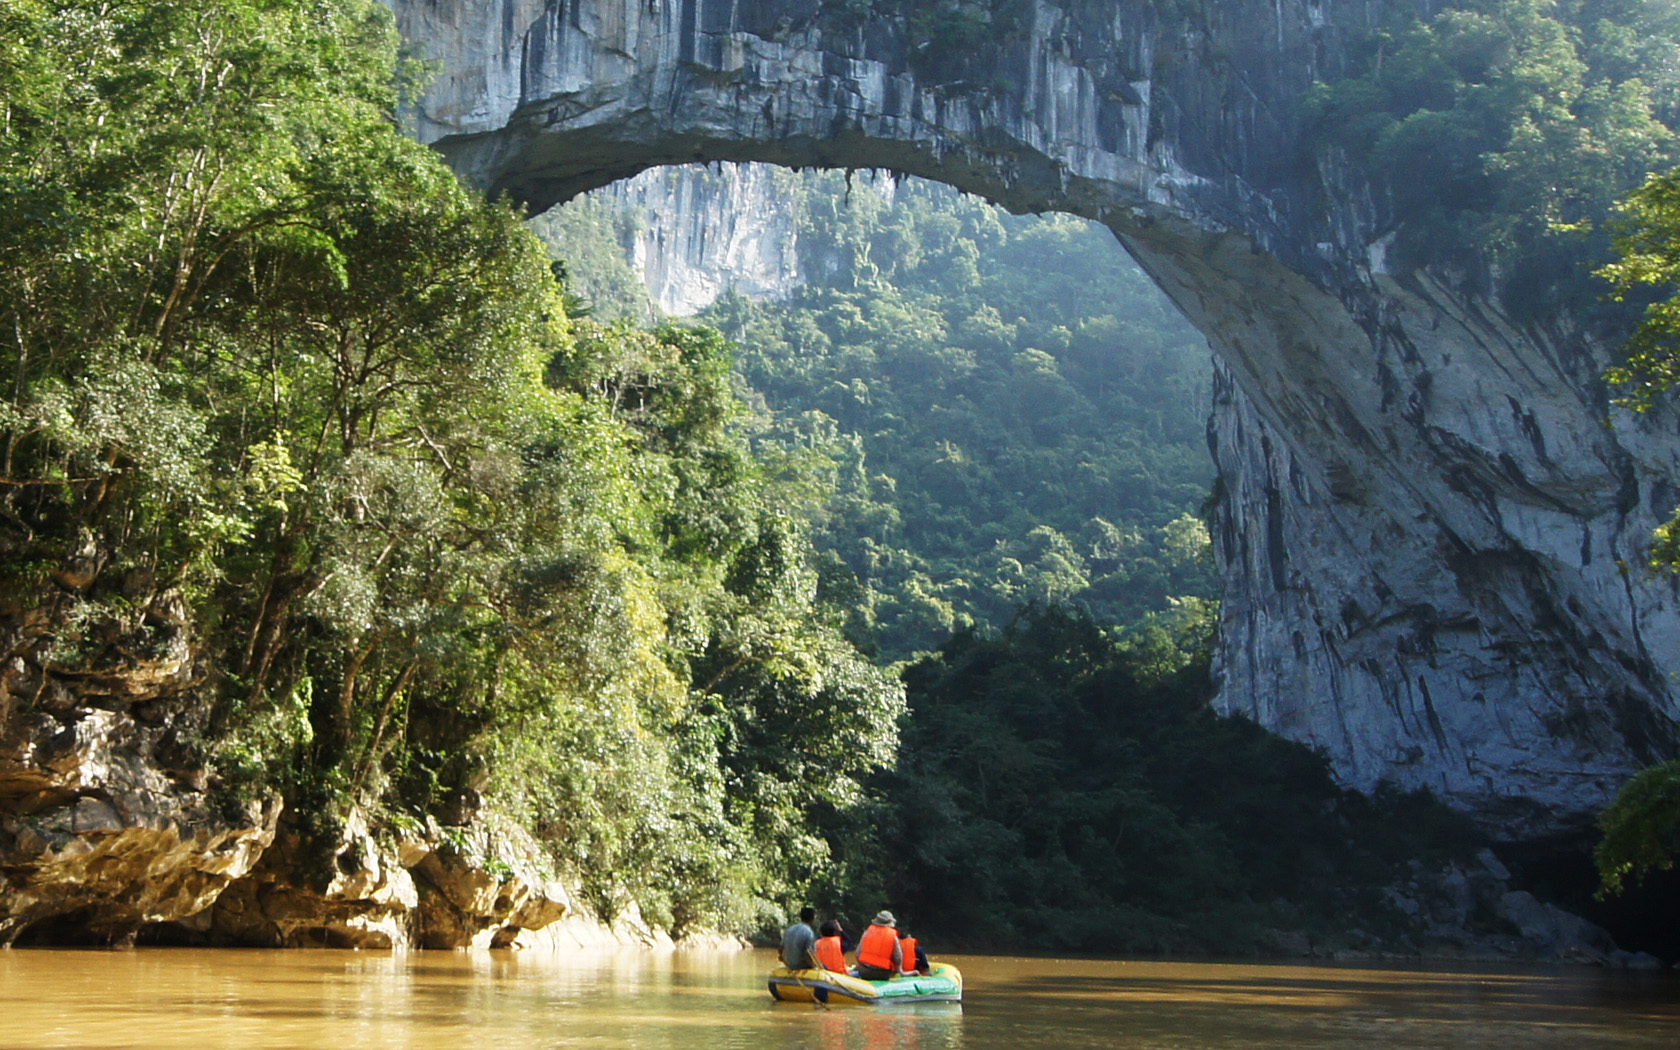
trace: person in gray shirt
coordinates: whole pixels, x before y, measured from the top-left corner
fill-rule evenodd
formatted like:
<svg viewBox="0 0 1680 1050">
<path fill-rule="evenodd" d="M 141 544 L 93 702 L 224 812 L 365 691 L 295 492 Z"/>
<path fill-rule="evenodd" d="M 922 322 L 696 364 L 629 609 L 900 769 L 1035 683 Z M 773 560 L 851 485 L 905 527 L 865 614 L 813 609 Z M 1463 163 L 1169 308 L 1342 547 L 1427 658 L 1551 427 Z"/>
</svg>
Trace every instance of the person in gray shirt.
<svg viewBox="0 0 1680 1050">
<path fill-rule="evenodd" d="M 788 927 L 784 933 L 779 956 L 785 966 L 791 970 L 821 968 L 815 956 L 816 934 L 812 926 L 815 919 L 815 910 L 805 906 L 800 913 L 798 922 Z"/>
</svg>

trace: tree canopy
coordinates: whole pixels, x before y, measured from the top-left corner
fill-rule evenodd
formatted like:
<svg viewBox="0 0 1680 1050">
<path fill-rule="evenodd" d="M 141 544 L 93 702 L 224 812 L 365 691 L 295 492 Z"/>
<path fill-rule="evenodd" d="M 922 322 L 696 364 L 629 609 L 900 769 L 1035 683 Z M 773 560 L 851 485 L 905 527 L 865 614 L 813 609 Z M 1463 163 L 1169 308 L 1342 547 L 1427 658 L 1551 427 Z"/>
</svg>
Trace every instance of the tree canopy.
<svg viewBox="0 0 1680 1050">
<path fill-rule="evenodd" d="M 375 826 L 474 820 L 486 806 L 529 823 L 607 915 L 633 902 L 666 928 L 752 928 L 821 869 L 827 848 L 819 815 L 852 806 L 860 777 L 892 759 L 902 688 L 848 645 L 817 602 L 804 523 L 792 519 L 740 430 L 728 350 L 714 331 L 573 323 L 544 251 L 512 207 L 473 195 L 393 118 L 405 74 L 389 12 L 370 0 L 191 0 L 175 4 L 33 0 L 0 6 L 0 358 L 8 386 L 0 406 L 0 557 L 8 622 L 30 624 L 16 653 L 61 680 L 120 681 L 156 666 L 181 666 L 159 703 L 210 763 L 225 801 L 277 789 L 325 848 L 353 807 L 373 813 Z"/>
<path fill-rule="evenodd" d="M 1674 161 L 1674 122 L 1680 118 L 1680 6 L 1668 0 L 1464 0 L 1423 21 L 1393 20 L 1366 40 L 1353 77 L 1318 85 L 1302 110 L 1304 141 L 1314 151 L 1329 149 L 1373 179 L 1385 191 L 1385 216 L 1402 255 L 1413 262 L 1444 264 L 1503 292 L 1508 306 L 1530 312 L 1564 291 L 1581 307 L 1592 304 L 1585 273 L 1604 250 L 1602 226 L 1613 201 L 1651 171 Z"/>
</svg>

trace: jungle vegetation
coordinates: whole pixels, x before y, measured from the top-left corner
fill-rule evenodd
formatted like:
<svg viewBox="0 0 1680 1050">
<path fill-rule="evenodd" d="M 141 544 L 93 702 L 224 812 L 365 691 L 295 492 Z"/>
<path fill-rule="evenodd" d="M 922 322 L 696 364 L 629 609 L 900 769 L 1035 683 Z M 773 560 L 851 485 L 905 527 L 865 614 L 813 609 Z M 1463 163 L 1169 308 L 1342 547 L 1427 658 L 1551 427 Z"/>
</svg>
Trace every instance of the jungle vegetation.
<svg viewBox="0 0 1680 1050">
<path fill-rule="evenodd" d="M 816 902 L 843 915 L 867 916 L 884 901 L 941 944 L 1118 952 L 1267 951 L 1271 928 L 1305 928 L 1340 944 L 1350 929 L 1387 932 L 1379 890 L 1407 862 L 1464 858 L 1479 841 L 1473 830 L 1429 799 L 1385 790 L 1373 799 L 1339 789 L 1321 755 L 1214 710 L 1209 665 L 1218 600 L 1201 512 L 1210 482 L 1204 432 L 1210 367 L 1207 348 L 1101 228 L 1066 216 L 1017 217 L 932 184 L 826 173 L 777 174 L 774 194 L 792 212 L 804 282 L 782 302 L 727 296 L 703 315 L 736 340 L 736 385 L 755 412 L 754 447 L 790 481 L 802 476 L 823 587 L 860 645 L 900 664 L 909 702 L 895 768 L 870 778 L 866 800 L 834 843 L 834 877 L 814 886 Z M 598 318 L 641 318 L 653 308 L 624 260 L 645 218 L 597 195 L 533 220 Z M 696 195 L 719 179 L 696 169 L 681 192 Z"/>
<path fill-rule="evenodd" d="M 1196 443 L 1201 347 L 1145 304 L 1094 311 L 1070 298 L 1077 285 L 1136 281 L 1102 263 L 1078 223 L 1007 219 L 940 190 L 813 194 L 803 235 L 834 272 L 789 304 L 722 303 L 706 326 L 616 320 L 603 294 L 588 317 L 578 295 L 591 264 L 561 244 L 562 272 L 513 207 L 470 194 L 393 116 L 423 72 L 403 61 L 387 10 L 372 0 L 0 0 L 0 610 L 8 658 L 120 705 L 145 680 L 144 717 L 168 722 L 230 812 L 269 791 L 324 845 L 356 809 L 384 828 L 496 818 L 524 825 L 603 916 L 631 906 L 670 931 L 770 929 L 804 898 L 863 914 L 885 900 L 978 943 L 1118 949 L 1240 946 L 1279 922 L 1342 921 L 1406 860 L 1467 849 L 1464 832 L 1425 798 L 1344 794 L 1315 754 L 1208 709 L 1211 581 L 1197 515 L 1209 480 Z M 1608 115 L 1604 143 L 1666 141 L 1635 118 L 1633 78 L 1594 73 L 1575 53 L 1581 87 L 1539 137 Z M 1490 59 L 1427 111 L 1520 122 L 1521 107 L 1475 108 L 1512 68 Z M 1529 204 L 1508 168 L 1477 160 L 1465 214 Z M 1542 218 L 1499 220 L 1548 237 L 1578 223 L 1571 196 Z M 1426 109 L 1390 92 L 1373 143 Z M 1623 175 L 1613 166 L 1563 166 L 1560 179 Z M 1138 388 L 1168 392 L 1167 408 L 1143 406 Z M 1459 40 L 1436 24 L 1418 48 Z M 1023 274 L 994 265 L 1007 252 L 1030 263 Z M 1387 93 L 1384 62 L 1365 77 Z"/>
<path fill-rule="evenodd" d="M 1304 148 L 1349 164 L 1384 190 L 1380 202 L 1400 265 L 1430 264 L 1501 295 L 1508 309 L 1526 319 L 1564 295 L 1579 312 L 1588 312 L 1604 290 L 1590 272 L 1608 256 L 1607 219 L 1612 203 L 1638 185 L 1646 173 L 1675 163 L 1675 122 L 1680 119 L 1680 4 L 1667 0 L 1462 0 L 1421 21 L 1387 8 L 1385 23 L 1358 45 L 1352 75 L 1318 85 L 1300 112 Z"/>
<path fill-rule="evenodd" d="M 1273 930 L 1307 930 L 1323 943 L 1360 947 L 1405 945 L 1414 932 L 1383 903 L 1382 891 L 1408 867 L 1463 863 L 1484 841 L 1468 821 L 1423 792 L 1404 793 L 1385 785 L 1369 796 L 1338 787 L 1323 755 L 1241 719 L 1212 711 L 1207 649 L 1155 625 L 1119 633 L 1067 606 L 1034 606 L 996 633 L 963 632 L 904 671 L 910 706 L 898 766 L 877 778 L 886 801 L 886 868 L 903 909 L 949 942 L 970 945 L 1020 945 L 1101 953 L 1236 953 L 1276 951 Z"/>
<path fill-rule="evenodd" d="M 1205 433 L 1212 386 L 1209 348 L 1100 226 L 1068 216 L 1019 217 L 927 181 L 777 172 L 777 194 L 793 213 L 803 283 L 783 302 L 727 296 L 701 315 L 738 345 L 734 363 L 744 398 L 761 409 L 753 440 L 762 458 L 817 485 L 802 506 L 821 556 L 823 589 L 848 611 L 849 636 L 887 662 L 934 648 L 958 629 L 1000 629 L 1026 603 L 1074 603 L 1108 624 L 1132 625 L 1152 616 L 1185 621 L 1211 617 L 1217 593 L 1210 541 L 1201 516 L 1213 480 Z M 582 200 L 534 221 L 577 277 L 573 285 L 602 317 L 644 316 L 650 308 L 629 272 L 617 240 L 633 236 L 639 216 L 610 214 L 601 200 Z"/>
<path fill-rule="evenodd" d="M 651 921 L 671 929 L 756 927 L 825 860 L 824 819 L 855 804 L 864 775 L 892 761 L 903 687 L 855 651 L 818 602 L 806 530 L 739 432 L 726 346 L 713 331 L 615 329 L 569 319 L 546 254 L 509 204 L 476 198 L 392 119 L 407 74 L 388 12 L 373 0 L 186 0 L 176 3 L 30 0 L 0 5 L 0 369 L 0 562 L 9 651 L 58 681 L 111 682 L 155 672 L 174 682 L 152 704 L 213 767 L 224 804 L 278 790 L 315 840 L 330 844 L 352 807 L 384 821 L 463 823 L 490 806 L 531 828 L 605 915 L 635 900 Z"/>
</svg>

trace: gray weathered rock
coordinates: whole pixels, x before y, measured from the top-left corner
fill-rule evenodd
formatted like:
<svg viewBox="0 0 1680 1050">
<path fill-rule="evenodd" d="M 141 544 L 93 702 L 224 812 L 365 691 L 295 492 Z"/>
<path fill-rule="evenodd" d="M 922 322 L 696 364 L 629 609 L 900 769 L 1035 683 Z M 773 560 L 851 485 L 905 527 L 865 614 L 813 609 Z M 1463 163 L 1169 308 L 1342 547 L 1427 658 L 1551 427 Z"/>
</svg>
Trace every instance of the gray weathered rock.
<svg viewBox="0 0 1680 1050">
<path fill-rule="evenodd" d="M 1484 848 L 1476 854 L 1476 859 L 1486 875 L 1494 880 L 1502 882 L 1507 881 L 1512 877 L 1508 869 L 1490 849 Z"/>
<path fill-rule="evenodd" d="M 386 855 L 358 812 L 349 820 L 324 880 L 317 873 L 302 835 L 295 826 L 284 827 L 256 870 L 227 889 L 210 908 L 180 925 L 179 933 L 204 943 L 273 947 L 405 948 L 411 944 L 412 917 L 420 898 L 409 870 Z"/>
<path fill-rule="evenodd" d="M 1617 949 L 1613 940 L 1606 931 L 1592 923 L 1552 905 L 1538 901 L 1533 895 L 1525 891 L 1511 891 L 1504 895 L 1498 906 L 1498 915 L 1517 928 L 1522 937 L 1545 956 L 1567 961 L 1606 963 Z"/>
<path fill-rule="evenodd" d="M 255 873 L 229 887 L 206 913 L 179 925 L 181 933 L 205 943 L 279 947 L 432 948 L 487 948 L 519 945 L 521 932 L 541 930 L 576 913 L 565 887 L 543 874 L 531 839 L 512 829 L 492 829 L 482 824 L 449 830 L 434 827 L 390 845 L 372 833 L 359 812 L 346 825 L 325 878 L 313 877 L 309 851 L 298 829 L 284 829 Z"/>
<path fill-rule="evenodd" d="M 424 947 L 440 948 L 513 946 L 521 932 L 540 930 L 575 912 L 566 888 L 545 875 L 535 863 L 537 848 L 528 836 L 510 829 L 490 829 L 481 825 L 474 828 L 469 838 L 454 842 L 446 841 L 425 849 L 410 866 L 421 891 L 416 920 L 416 942 Z M 484 858 L 496 858 L 499 870 L 492 872 Z"/>
<path fill-rule="evenodd" d="M 796 221 L 782 173 L 766 166 L 746 165 L 720 172 L 690 166 L 650 171 L 598 191 L 615 209 L 644 219 L 631 233 L 626 255 L 661 312 L 671 316 L 693 316 L 729 291 L 756 298 L 783 299 L 801 284 Z"/>
<path fill-rule="evenodd" d="M 224 789 L 219 800 L 209 791 L 210 759 L 194 742 L 206 720 L 201 682 L 184 615 L 167 615 L 176 599 L 165 594 L 161 630 L 148 630 L 143 647 L 126 638 L 113 651 L 155 653 L 73 671 L 53 666 L 44 655 L 75 599 L 50 597 L 35 610 L 11 616 L 0 630 L 0 650 L 14 654 L 0 668 L 0 948 L 22 940 L 127 944 L 140 937 L 200 944 L 404 948 L 659 942 L 659 934 L 638 928 L 632 915 L 608 928 L 573 908 L 567 890 L 545 873 L 536 844 L 516 829 L 494 828 L 482 821 L 446 832 L 435 825 L 394 842 L 354 813 L 330 850 L 307 844 L 295 813 L 283 820 L 278 797 L 265 796 L 240 804 Z M 564 920 L 565 930 L 545 939 L 541 931 Z"/>
<path fill-rule="evenodd" d="M 1644 952 L 1631 952 L 1618 949 L 1609 953 L 1606 963 L 1610 968 L 1652 972 L 1664 970 L 1665 966 L 1661 959 Z"/>
<path fill-rule="evenodd" d="M 0 947 L 29 936 L 123 944 L 145 925 L 182 919 L 206 908 L 229 884 L 250 872 L 273 838 L 280 809 L 278 800 L 264 797 L 240 806 L 214 803 L 206 793 L 204 764 L 184 738 L 192 727 L 192 705 L 178 697 L 190 677 L 185 637 L 178 633 L 161 638 L 157 657 L 115 673 L 64 678 L 46 673 L 21 654 L 0 669 Z M 53 613 L 51 604 L 21 621 L 7 648 L 14 653 L 30 652 L 23 639 Z"/>
<path fill-rule="evenodd" d="M 1509 887 L 1509 872 L 1492 852 L 1484 849 L 1471 863 L 1449 863 L 1434 869 L 1414 860 L 1403 879 L 1385 888 L 1384 901 L 1391 913 L 1391 933 L 1379 951 L 1430 958 L 1517 959 L 1573 962 L 1615 966 L 1630 965 L 1631 955 L 1618 949 L 1609 933 L 1586 919 Z"/>
<path fill-rule="evenodd" d="M 1632 770 L 1675 751 L 1680 645 L 1674 595 L 1631 574 L 1651 529 L 1680 499 L 1673 428 L 1663 420 L 1604 429 L 1603 346 L 1562 316 L 1519 324 L 1445 275 L 1396 269 L 1388 254 L 1394 231 L 1384 201 L 1331 154 L 1306 159 L 1288 137 L 1294 104 L 1315 78 L 1335 75 L 1352 40 L 1386 7 L 1363 0 L 1253 0 L 1193 5 L 1034 0 L 1022 28 L 994 53 L 950 54 L 915 44 L 893 18 L 856 22 L 816 0 L 392 0 L 402 28 L 442 72 L 414 114 L 415 128 L 471 180 L 542 207 L 653 166 L 706 159 L 891 169 L 950 183 L 1018 210 L 1065 210 L 1105 222 L 1208 337 L 1222 363 L 1213 439 L 1222 480 L 1215 539 L 1226 566 L 1220 703 L 1327 751 L 1346 782 L 1365 788 L 1384 778 L 1433 788 L 1510 837 L 1582 822 Z"/>
</svg>

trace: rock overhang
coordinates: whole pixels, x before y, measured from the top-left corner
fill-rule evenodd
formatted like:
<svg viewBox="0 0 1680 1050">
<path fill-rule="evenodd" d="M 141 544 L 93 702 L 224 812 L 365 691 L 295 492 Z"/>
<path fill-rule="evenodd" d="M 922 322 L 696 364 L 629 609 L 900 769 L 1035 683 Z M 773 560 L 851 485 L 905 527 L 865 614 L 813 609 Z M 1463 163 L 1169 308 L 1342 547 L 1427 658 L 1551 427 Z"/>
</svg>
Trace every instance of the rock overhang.
<svg viewBox="0 0 1680 1050">
<path fill-rule="evenodd" d="M 1061 210 L 1104 222 L 1209 339 L 1220 361 L 1221 391 L 1211 434 L 1225 494 L 1214 514 L 1227 597 L 1218 667 L 1222 706 L 1325 749 L 1349 784 L 1427 786 L 1511 835 L 1582 823 L 1634 767 L 1675 751 L 1680 630 L 1672 595 L 1623 571 L 1667 511 L 1659 481 L 1678 459 L 1673 439 L 1648 426 L 1606 431 L 1601 348 L 1562 316 L 1516 323 L 1491 299 L 1427 271 L 1396 271 L 1371 191 L 1331 155 L 1312 157 L 1292 138 L 1291 107 L 1313 80 L 1345 62 L 1342 48 L 1383 6 L 1355 0 L 1247 1 L 1213 7 L 1033 0 L 1016 35 L 980 58 L 919 61 L 903 20 L 849 21 L 818 0 L 396 0 L 400 25 L 441 71 L 414 125 L 469 181 L 541 208 L 652 166 L 700 161 L 763 161 L 794 167 L 882 168 L 945 182 L 1019 212 Z"/>
</svg>

